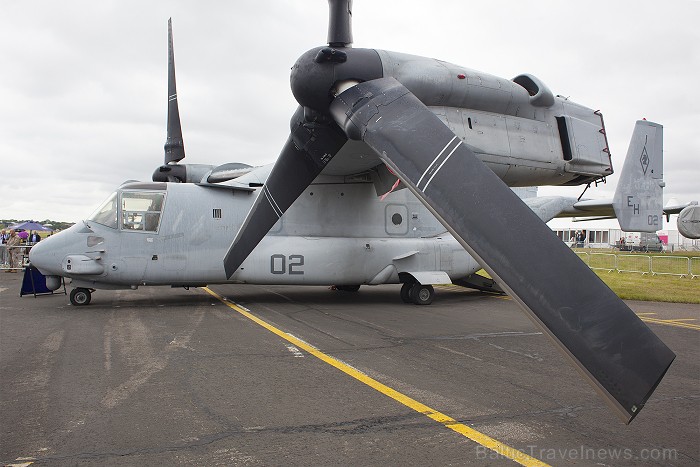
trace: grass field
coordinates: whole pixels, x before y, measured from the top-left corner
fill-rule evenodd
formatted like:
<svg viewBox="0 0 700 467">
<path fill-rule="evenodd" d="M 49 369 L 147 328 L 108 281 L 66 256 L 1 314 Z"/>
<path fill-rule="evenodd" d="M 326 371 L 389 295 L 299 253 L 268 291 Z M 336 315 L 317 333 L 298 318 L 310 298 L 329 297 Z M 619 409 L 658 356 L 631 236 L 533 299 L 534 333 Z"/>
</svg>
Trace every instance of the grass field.
<svg viewBox="0 0 700 467">
<path fill-rule="evenodd" d="M 682 277 L 667 275 L 656 275 L 625 272 L 621 273 L 602 270 L 593 270 L 621 299 L 664 302 L 689 303 L 700 304 L 700 278 L 691 279 L 687 277 Z M 608 249 L 603 250 L 589 249 L 574 249 L 578 253 L 603 253 L 607 254 L 614 253 L 629 256 L 637 255 L 641 258 L 645 256 L 659 256 L 700 257 L 700 252 L 696 251 L 691 252 L 685 251 L 670 253 L 631 253 L 625 252 L 621 253 Z M 481 270 L 479 274 L 489 277 L 485 270 Z"/>
<path fill-rule="evenodd" d="M 594 271 L 621 299 L 666 302 L 689 303 L 700 304 L 700 279 L 680 278 L 676 276 L 652 276 L 647 274 L 607 272 L 603 271 Z"/>
<path fill-rule="evenodd" d="M 685 277 L 631 273 L 608 272 L 603 270 L 595 270 L 596 274 L 619 296 L 624 299 L 666 302 L 691 303 L 700 303 L 700 278 L 692 279 Z M 623 256 L 629 263 L 629 259 L 655 257 L 654 264 L 657 264 L 658 257 L 670 258 L 675 257 L 687 258 L 700 257 L 700 251 L 685 251 L 650 253 L 641 253 L 619 252 L 613 250 L 575 249 L 576 253 L 603 253 L 608 254 L 613 253 Z M 596 256 L 603 258 L 599 255 L 591 255 L 590 260 L 593 267 Z M 661 262 L 667 261 L 661 258 Z M 682 260 L 682 264 L 688 264 Z"/>
<path fill-rule="evenodd" d="M 620 252 L 617 250 L 612 249 L 580 248 L 573 248 L 572 250 L 578 253 L 609 253 L 631 255 L 643 255 L 666 256 L 696 257 L 700 257 L 700 251 L 695 251 L 677 250 L 673 252 L 668 251 L 658 252 Z"/>
</svg>

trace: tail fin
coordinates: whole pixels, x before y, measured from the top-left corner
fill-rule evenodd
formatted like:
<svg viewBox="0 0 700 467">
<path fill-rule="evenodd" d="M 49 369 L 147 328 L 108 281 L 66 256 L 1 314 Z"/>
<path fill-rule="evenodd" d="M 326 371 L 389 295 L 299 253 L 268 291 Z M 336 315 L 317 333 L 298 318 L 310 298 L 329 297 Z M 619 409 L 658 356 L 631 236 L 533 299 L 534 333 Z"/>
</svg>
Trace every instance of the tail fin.
<svg viewBox="0 0 700 467">
<path fill-rule="evenodd" d="M 655 232 L 662 229 L 663 215 L 663 188 L 665 184 L 663 180 L 663 125 L 642 120 L 636 122 L 635 127 L 613 200 L 613 207 L 623 231 L 632 231 Z"/>
</svg>

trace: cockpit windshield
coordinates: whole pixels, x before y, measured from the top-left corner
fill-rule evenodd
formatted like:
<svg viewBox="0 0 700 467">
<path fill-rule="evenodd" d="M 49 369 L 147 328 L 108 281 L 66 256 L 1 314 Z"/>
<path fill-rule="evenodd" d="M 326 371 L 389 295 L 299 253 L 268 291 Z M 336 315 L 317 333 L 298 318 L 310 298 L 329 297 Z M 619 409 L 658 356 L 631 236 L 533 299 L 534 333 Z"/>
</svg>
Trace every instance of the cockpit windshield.
<svg viewBox="0 0 700 467">
<path fill-rule="evenodd" d="M 87 220 L 95 222 L 111 228 L 117 228 L 118 217 L 117 216 L 117 192 L 114 192 L 99 206 L 97 210 L 90 215 Z"/>
<path fill-rule="evenodd" d="M 162 191 L 141 191 L 121 190 L 110 195 L 87 220 L 112 228 L 132 231 L 153 232 L 158 231 L 165 195 Z"/>
<path fill-rule="evenodd" d="M 158 230 L 165 194 L 164 192 L 148 191 L 123 191 L 121 195 L 121 228 L 124 230 L 134 230 L 139 231 L 154 232 Z"/>
</svg>

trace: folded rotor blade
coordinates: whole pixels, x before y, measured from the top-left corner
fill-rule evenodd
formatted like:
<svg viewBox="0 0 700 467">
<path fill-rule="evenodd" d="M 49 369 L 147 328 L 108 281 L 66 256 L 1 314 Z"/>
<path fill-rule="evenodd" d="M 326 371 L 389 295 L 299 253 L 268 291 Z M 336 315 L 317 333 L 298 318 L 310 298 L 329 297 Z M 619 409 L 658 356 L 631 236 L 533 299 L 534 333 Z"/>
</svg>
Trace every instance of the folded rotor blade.
<svg viewBox="0 0 700 467">
<path fill-rule="evenodd" d="M 167 135 L 166 142 L 164 146 L 165 152 L 165 164 L 182 160 L 185 156 L 184 144 L 182 134 L 177 97 L 174 57 L 174 53 L 171 18 L 168 21 L 168 103 L 167 126 Z"/>
<path fill-rule="evenodd" d="M 292 121 L 297 123 L 292 127 L 292 132 L 262 189 L 260 194 L 254 203 L 224 259 L 224 266 L 227 278 L 232 276 L 257 245 L 289 207 L 314 180 L 347 140 L 340 129 L 332 122 L 305 122 L 302 112 L 298 111 Z"/>
<path fill-rule="evenodd" d="M 331 105 L 331 114 L 351 139 L 360 139 L 370 146 L 382 159 L 442 222 L 459 241 L 546 332 L 627 423 L 637 415 L 669 367 L 675 355 L 495 174 L 417 98 L 394 78 L 383 78 L 356 85 L 339 95 Z"/>
<path fill-rule="evenodd" d="M 352 0 L 329 0 L 329 14 L 328 37 L 328 44 L 332 47 L 347 47 L 351 45 L 353 41 L 352 36 L 352 27 L 351 23 L 352 17 Z"/>
</svg>

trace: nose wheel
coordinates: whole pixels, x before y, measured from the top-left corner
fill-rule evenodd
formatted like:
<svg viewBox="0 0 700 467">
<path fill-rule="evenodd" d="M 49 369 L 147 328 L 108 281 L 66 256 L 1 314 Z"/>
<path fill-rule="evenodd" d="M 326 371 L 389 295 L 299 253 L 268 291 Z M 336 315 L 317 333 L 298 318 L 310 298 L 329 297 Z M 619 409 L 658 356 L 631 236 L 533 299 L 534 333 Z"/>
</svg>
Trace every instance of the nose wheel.
<svg viewBox="0 0 700 467">
<path fill-rule="evenodd" d="M 91 290 L 86 288 L 76 288 L 71 291 L 70 296 L 70 301 L 72 305 L 77 306 L 84 306 L 89 304 L 91 300 Z"/>
</svg>

